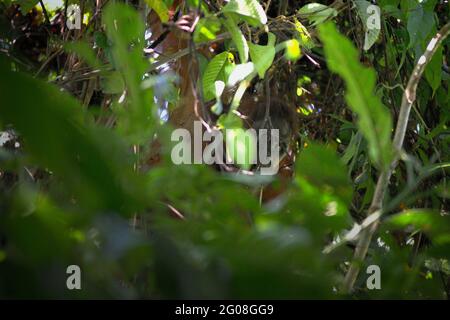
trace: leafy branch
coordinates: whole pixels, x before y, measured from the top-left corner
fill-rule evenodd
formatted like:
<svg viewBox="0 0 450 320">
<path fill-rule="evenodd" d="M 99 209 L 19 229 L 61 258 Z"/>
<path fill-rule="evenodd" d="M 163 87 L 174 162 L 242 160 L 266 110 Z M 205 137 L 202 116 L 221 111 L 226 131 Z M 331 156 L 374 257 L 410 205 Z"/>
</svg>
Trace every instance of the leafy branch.
<svg viewBox="0 0 450 320">
<path fill-rule="evenodd" d="M 403 95 L 400 111 L 393 141 L 393 148 L 397 151 L 397 155 L 402 148 L 408 122 L 411 107 L 416 98 L 416 92 L 418 84 L 428 63 L 430 62 L 433 56 L 443 41 L 450 33 L 450 23 L 447 23 L 430 41 L 424 53 L 419 59 L 410 77 Z M 360 269 L 360 262 L 364 260 L 366 255 L 372 238 L 378 227 L 381 220 L 377 219 L 363 231 L 357 243 L 352 263 L 347 273 L 342 287 L 342 291 L 347 293 L 352 291 Z M 383 170 L 378 179 L 375 191 L 369 211 L 371 213 L 381 210 L 385 194 L 393 171 L 398 163 L 398 155 L 393 159 L 389 168 Z"/>
</svg>

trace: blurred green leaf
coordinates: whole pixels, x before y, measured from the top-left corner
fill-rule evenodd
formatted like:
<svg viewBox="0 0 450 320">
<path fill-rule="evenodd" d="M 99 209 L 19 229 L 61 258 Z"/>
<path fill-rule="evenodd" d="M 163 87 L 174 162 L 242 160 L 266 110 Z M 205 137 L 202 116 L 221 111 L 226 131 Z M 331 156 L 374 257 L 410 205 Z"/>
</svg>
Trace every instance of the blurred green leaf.
<svg viewBox="0 0 450 320">
<path fill-rule="evenodd" d="M 195 28 L 194 35 L 194 41 L 198 43 L 199 42 L 203 42 L 210 41 L 215 39 L 217 34 L 221 30 L 221 25 L 220 21 L 217 17 L 213 16 L 209 16 L 200 19 Z"/>
<path fill-rule="evenodd" d="M 1 70 L 3 75 L 0 79 L 0 92 L 3 102 L 0 111 L 0 117 L 8 123 L 13 124 L 23 137 L 25 146 L 35 160 L 42 165 L 48 167 L 56 172 L 58 176 L 63 177 L 65 181 L 86 206 L 106 210 L 120 211 L 127 214 L 130 206 L 139 205 L 139 201 L 133 203 L 129 201 L 132 192 L 136 192 L 131 171 L 131 162 L 123 158 L 126 153 L 120 144 L 118 139 L 110 132 L 85 125 L 82 110 L 77 101 L 57 88 L 22 74 L 5 70 Z M 27 113 L 27 117 L 22 116 Z M 108 144 L 103 143 L 108 140 Z"/>
<path fill-rule="evenodd" d="M 141 84 L 144 75 L 148 68 L 148 62 L 144 60 L 142 53 L 144 46 L 144 24 L 140 18 L 139 14 L 131 7 L 127 5 L 118 3 L 109 3 L 105 9 L 102 18 L 106 28 L 107 35 L 111 42 L 111 50 L 114 61 L 114 65 L 118 71 L 122 73 L 127 90 L 127 95 L 123 97 L 125 101 L 120 100 L 115 104 L 113 109 L 118 117 L 118 130 L 132 142 L 138 144 L 147 142 L 151 135 L 156 121 L 157 113 L 153 97 L 153 93 L 151 88 L 142 89 Z"/>
<path fill-rule="evenodd" d="M 388 229 L 399 228 L 406 228 L 411 226 L 420 230 L 430 236 L 436 244 L 450 243 L 450 239 L 449 235 L 450 231 L 450 217 L 441 215 L 437 212 L 429 210 L 421 210 L 418 209 L 414 210 L 407 210 L 389 217 L 383 223 Z"/>
<path fill-rule="evenodd" d="M 25 14 L 28 12 L 35 6 L 39 3 L 39 0 L 17 0 L 14 2 L 16 2 L 20 5 L 22 13 Z"/>
<path fill-rule="evenodd" d="M 85 60 L 91 67 L 95 69 L 99 69 L 101 68 L 101 64 L 99 60 L 97 59 L 95 51 L 93 49 L 88 43 L 79 41 L 77 42 L 70 42 L 64 45 L 66 51 L 75 53 L 81 58 Z"/>
<path fill-rule="evenodd" d="M 360 64 L 358 58 L 358 52 L 349 40 L 338 32 L 332 22 L 319 26 L 320 36 L 324 44 L 324 48 L 329 68 L 340 75 L 346 81 L 346 100 L 350 107 L 358 116 L 358 126 L 369 144 L 369 151 L 372 161 L 380 168 L 385 168 L 389 165 L 393 155 L 393 151 L 391 143 L 392 121 L 390 113 L 374 93 L 376 79 L 376 75 L 373 69 L 368 69 Z"/>
</svg>

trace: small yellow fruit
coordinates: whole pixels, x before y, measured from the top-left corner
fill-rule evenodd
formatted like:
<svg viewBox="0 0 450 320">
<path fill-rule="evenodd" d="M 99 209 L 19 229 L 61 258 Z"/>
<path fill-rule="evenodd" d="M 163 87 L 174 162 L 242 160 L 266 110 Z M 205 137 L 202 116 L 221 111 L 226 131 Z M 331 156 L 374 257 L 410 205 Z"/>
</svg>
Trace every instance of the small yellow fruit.
<svg viewBox="0 0 450 320">
<path fill-rule="evenodd" d="M 299 59 L 301 55 L 301 51 L 299 43 L 296 39 L 293 39 L 286 41 L 286 45 L 285 56 L 286 59 L 291 61 L 295 61 Z"/>
</svg>

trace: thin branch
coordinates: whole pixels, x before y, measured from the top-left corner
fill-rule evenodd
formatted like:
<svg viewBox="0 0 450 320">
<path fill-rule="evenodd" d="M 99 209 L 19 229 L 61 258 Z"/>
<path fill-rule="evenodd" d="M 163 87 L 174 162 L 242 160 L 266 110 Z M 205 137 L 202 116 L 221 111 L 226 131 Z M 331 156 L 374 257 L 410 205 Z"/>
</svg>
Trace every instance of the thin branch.
<svg viewBox="0 0 450 320">
<path fill-rule="evenodd" d="M 190 38 L 188 46 L 189 52 L 192 58 L 194 63 L 189 66 L 189 71 L 192 84 L 192 88 L 195 99 L 195 108 L 194 108 L 196 115 L 201 121 L 205 127 L 209 132 L 211 131 L 210 126 L 211 121 L 209 113 L 204 101 L 203 96 L 202 86 L 198 85 L 198 81 L 199 69 L 200 65 L 198 60 L 196 48 L 193 38 L 193 32 L 199 19 L 201 12 L 200 10 L 202 1 L 200 1 L 197 9 L 195 19 L 189 31 L 190 33 Z M 200 103 L 202 115 L 199 115 L 197 109 L 197 104 Z M 193 69 L 195 66 L 196 70 Z"/>
<path fill-rule="evenodd" d="M 183 57 L 189 54 L 190 54 L 190 48 L 186 48 L 176 52 L 168 57 L 157 61 L 152 64 L 147 72 L 151 72 L 155 70 L 161 66 L 167 63 L 174 61 Z M 219 42 L 231 38 L 231 35 L 227 32 L 217 36 L 216 39 L 206 42 L 199 43 L 195 44 L 195 49 L 198 49 L 206 46 L 206 47 L 211 45 L 211 44 Z M 153 49 L 144 49 L 144 54 L 149 54 L 153 53 Z"/>
<path fill-rule="evenodd" d="M 50 21 L 48 13 L 44 4 L 42 0 L 39 0 L 40 5 L 42 9 L 43 14 L 45 18 L 47 24 L 50 25 Z"/>
<path fill-rule="evenodd" d="M 270 121 L 270 111 L 271 101 L 270 78 L 268 74 L 267 75 L 265 82 L 265 88 L 266 100 L 265 113 L 263 121 L 262 128 L 266 128 L 266 125 L 268 121 L 271 129 L 272 126 L 272 124 Z"/>
<path fill-rule="evenodd" d="M 410 77 L 404 92 L 399 115 L 393 141 L 393 147 L 398 153 L 388 168 L 382 171 L 379 177 L 371 205 L 369 209 L 369 214 L 381 209 L 385 193 L 387 189 L 391 175 L 398 162 L 398 156 L 402 148 L 410 113 L 411 107 L 415 100 L 417 87 L 427 64 L 429 63 L 436 51 L 443 41 L 450 34 L 450 23 L 447 23 L 430 41 L 424 53 L 419 59 Z M 352 264 L 351 264 L 343 282 L 342 291 L 349 294 L 353 289 L 353 287 L 359 273 L 360 265 L 365 258 L 372 238 L 378 227 L 380 220 L 378 219 L 363 231 L 358 241 L 355 251 Z"/>
</svg>

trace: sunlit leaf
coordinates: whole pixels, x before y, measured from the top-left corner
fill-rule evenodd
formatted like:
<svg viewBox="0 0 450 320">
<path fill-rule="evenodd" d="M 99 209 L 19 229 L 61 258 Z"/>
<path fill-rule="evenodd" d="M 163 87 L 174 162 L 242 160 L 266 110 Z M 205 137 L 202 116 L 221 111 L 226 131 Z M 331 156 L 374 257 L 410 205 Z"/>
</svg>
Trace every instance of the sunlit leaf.
<svg viewBox="0 0 450 320">
<path fill-rule="evenodd" d="M 145 0 L 146 4 L 157 13 L 162 23 L 163 22 L 167 22 L 169 18 L 169 10 L 166 5 L 164 1 L 160 0 Z"/>
<path fill-rule="evenodd" d="M 219 80 L 224 82 L 226 81 L 224 72 L 227 65 L 231 64 L 230 60 L 234 56 L 228 52 L 222 52 L 214 57 L 208 64 L 204 73 L 202 81 L 203 87 L 203 91 L 205 100 L 210 100 L 215 97 L 215 82 Z"/>
<path fill-rule="evenodd" d="M 233 70 L 229 76 L 228 82 L 228 86 L 233 86 L 237 84 L 239 82 L 245 79 L 253 73 L 255 69 L 254 64 L 253 62 L 248 62 L 248 63 L 236 65 L 236 66 Z"/>
<path fill-rule="evenodd" d="M 267 17 L 264 10 L 257 0 L 230 0 L 226 6 L 222 8 L 222 12 L 227 13 L 232 13 L 237 14 L 243 18 L 247 22 L 254 26 L 258 26 L 262 24 L 267 24 Z"/>
<path fill-rule="evenodd" d="M 240 60 L 241 63 L 245 63 L 249 60 L 248 59 L 249 50 L 247 42 L 244 36 L 234 20 L 231 15 L 226 15 L 226 19 L 223 20 L 223 22 L 226 27 L 230 33 L 233 41 L 238 51 Z"/>
<path fill-rule="evenodd" d="M 268 38 L 268 44 L 266 46 L 249 43 L 250 56 L 252 60 L 260 78 L 263 79 L 266 72 L 272 64 L 273 60 L 275 56 L 275 44 L 276 38 L 273 33 L 269 33 Z"/>
<path fill-rule="evenodd" d="M 197 42 L 204 42 L 208 41 L 213 40 L 216 38 L 216 34 L 220 31 L 221 25 L 220 21 L 217 17 L 213 16 L 202 18 L 201 18 L 197 24 L 195 28 L 194 35 L 194 41 Z"/>
</svg>

